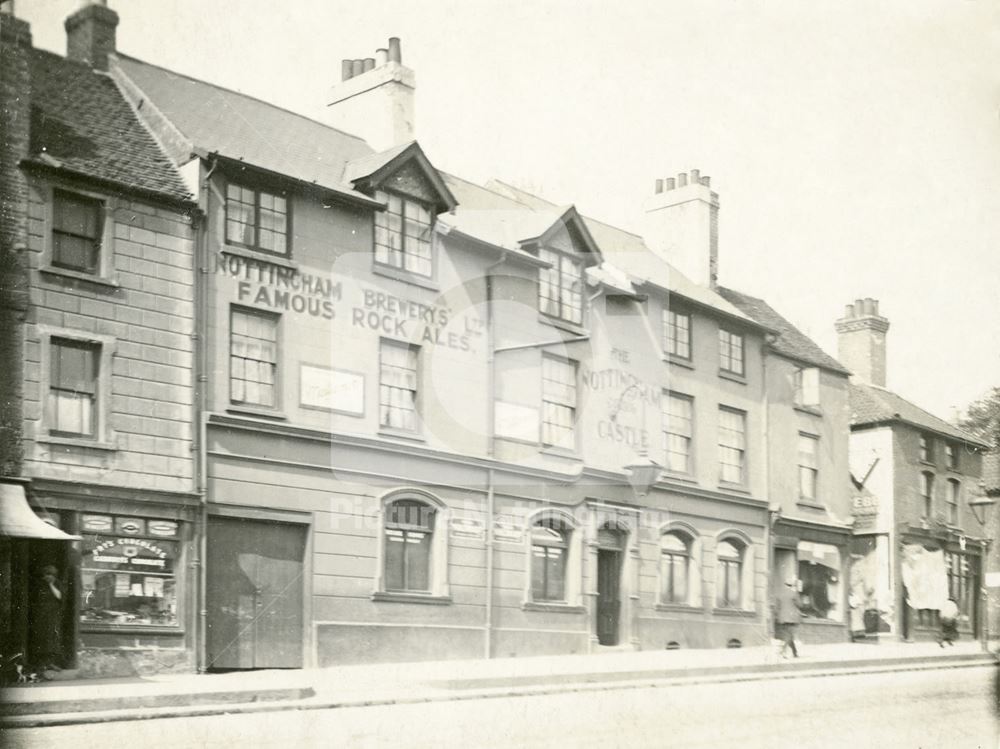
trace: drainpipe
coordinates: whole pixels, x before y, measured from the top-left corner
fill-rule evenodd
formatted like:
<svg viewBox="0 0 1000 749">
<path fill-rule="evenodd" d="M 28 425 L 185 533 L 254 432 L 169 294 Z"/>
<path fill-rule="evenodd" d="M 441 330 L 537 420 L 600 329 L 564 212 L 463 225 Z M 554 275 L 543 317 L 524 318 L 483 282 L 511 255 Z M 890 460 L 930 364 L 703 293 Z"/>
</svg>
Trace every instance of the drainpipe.
<svg viewBox="0 0 1000 749">
<path fill-rule="evenodd" d="M 196 564 L 198 578 L 197 583 L 197 602 L 198 620 L 196 626 L 197 649 L 196 664 L 198 673 L 204 673 L 208 669 L 207 656 L 207 552 L 208 500 L 207 493 L 207 381 L 208 289 L 207 234 L 210 221 L 211 178 L 217 166 L 217 161 L 214 157 L 210 167 L 202 179 L 203 199 L 203 219 L 196 235 L 195 250 L 195 309 L 194 316 L 196 328 L 194 357 L 196 390 L 194 401 L 195 405 L 196 444 L 196 488 L 200 504 L 196 535 L 198 549 Z"/>
<path fill-rule="evenodd" d="M 765 619 L 765 636 L 769 641 L 773 635 L 773 624 L 774 614 L 771 603 L 774 593 L 774 579 L 776 555 L 774 545 L 774 527 L 780 514 L 780 506 L 777 512 L 772 513 L 770 506 L 769 462 L 770 458 L 769 441 L 769 411 L 767 353 L 766 349 L 768 344 L 766 339 L 762 352 L 762 438 L 763 466 L 762 473 L 765 496 L 768 506 L 765 517 L 765 554 L 767 561 L 767 569 L 764 607 Z"/>
<path fill-rule="evenodd" d="M 493 609 L 495 553 L 494 525 L 495 503 L 495 471 L 491 464 L 487 474 L 486 562 L 486 596 L 484 632 L 484 658 L 491 659 L 493 654 Z M 493 300 L 493 272 L 507 260 L 504 252 L 498 261 L 487 268 L 485 274 L 487 313 L 487 335 L 486 340 L 488 360 L 488 385 L 487 456 L 492 462 L 495 458 L 495 385 L 496 381 L 495 360 L 495 340 Z"/>
</svg>

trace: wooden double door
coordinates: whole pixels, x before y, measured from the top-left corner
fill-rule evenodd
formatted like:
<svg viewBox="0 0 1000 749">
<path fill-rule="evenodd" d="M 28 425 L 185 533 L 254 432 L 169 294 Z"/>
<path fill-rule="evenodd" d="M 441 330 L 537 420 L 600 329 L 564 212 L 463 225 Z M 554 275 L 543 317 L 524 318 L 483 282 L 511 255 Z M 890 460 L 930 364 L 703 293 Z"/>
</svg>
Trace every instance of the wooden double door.
<svg viewBox="0 0 1000 749">
<path fill-rule="evenodd" d="M 621 624 L 622 606 L 621 596 L 622 562 L 626 537 L 625 531 L 602 528 L 598 533 L 597 568 L 597 609 L 596 632 L 599 644 L 608 646 L 619 645 Z"/>
<path fill-rule="evenodd" d="M 304 583 L 304 564 L 308 526 L 290 523 L 219 516 L 209 518 L 207 533 L 207 668 L 215 670 L 278 668 L 300 668 L 303 664 Z"/>
</svg>

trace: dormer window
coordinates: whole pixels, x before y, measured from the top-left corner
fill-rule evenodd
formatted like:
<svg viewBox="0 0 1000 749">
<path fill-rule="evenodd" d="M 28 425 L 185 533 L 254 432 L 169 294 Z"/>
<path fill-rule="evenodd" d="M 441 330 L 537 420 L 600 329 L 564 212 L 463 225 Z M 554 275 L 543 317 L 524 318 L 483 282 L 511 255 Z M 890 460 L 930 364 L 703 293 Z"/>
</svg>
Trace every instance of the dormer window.
<svg viewBox="0 0 1000 749">
<path fill-rule="evenodd" d="M 539 269 L 539 308 L 542 313 L 575 324 L 582 324 L 583 318 L 583 265 L 577 258 L 566 253 L 540 247 L 538 255 L 540 259 L 551 264 L 550 268 Z"/>
<path fill-rule="evenodd" d="M 289 204 L 286 197 L 276 193 L 237 184 L 228 183 L 226 194 L 226 242 L 277 255 L 288 255 Z"/>
<path fill-rule="evenodd" d="M 380 265 L 429 278 L 433 276 L 433 261 L 431 235 L 433 222 L 432 215 L 427 206 L 419 202 L 390 193 L 381 193 L 380 197 L 387 201 L 387 210 L 375 213 L 375 262 Z"/>
</svg>

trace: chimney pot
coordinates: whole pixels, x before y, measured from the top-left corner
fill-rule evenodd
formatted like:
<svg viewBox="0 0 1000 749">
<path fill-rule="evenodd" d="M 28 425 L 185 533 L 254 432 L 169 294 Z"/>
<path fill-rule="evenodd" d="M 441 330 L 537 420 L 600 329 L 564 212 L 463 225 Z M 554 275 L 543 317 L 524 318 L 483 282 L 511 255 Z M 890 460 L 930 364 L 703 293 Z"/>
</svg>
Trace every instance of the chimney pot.
<svg viewBox="0 0 1000 749">
<path fill-rule="evenodd" d="M 380 67 L 386 64 L 388 60 L 388 48 L 380 48 L 376 50 L 376 66 Z"/>
<path fill-rule="evenodd" d="M 389 37 L 388 56 L 389 61 L 400 63 L 402 62 L 401 57 L 401 43 L 399 37 Z"/>
<path fill-rule="evenodd" d="M 701 178 L 701 182 L 704 186 L 709 187 L 710 187 L 710 182 L 711 178 L 709 176 L 705 176 Z"/>
<path fill-rule="evenodd" d="M 864 315 L 864 299 L 856 299 L 854 303 L 855 316 L 860 317 Z"/>
<path fill-rule="evenodd" d="M 845 319 L 849 319 L 854 317 L 854 308 L 852 304 L 847 304 L 845 307 L 845 311 L 844 315 Z"/>
<path fill-rule="evenodd" d="M 692 169 L 690 172 L 690 179 L 692 184 L 699 184 L 701 180 L 700 179 L 700 170 L 696 169 Z"/>
<path fill-rule="evenodd" d="M 677 179 L 678 187 L 685 187 L 687 184 L 687 173 L 679 173 Z"/>
<path fill-rule="evenodd" d="M 872 314 L 876 316 L 880 315 L 879 314 L 878 307 L 879 303 L 877 299 L 873 299 L 872 302 Z"/>
<path fill-rule="evenodd" d="M 660 195 L 663 191 L 664 184 L 663 179 L 655 179 L 655 193 Z"/>
<path fill-rule="evenodd" d="M 352 62 L 352 72 L 351 77 L 355 77 L 359 75 L 363 72 L 363 61 L 360 59 L 353 59 Z"/>
<path fill-rule="evenodd" d="M 668 178 L 665 180 L 666 184 L 666 190 L 671 190 L 675 189 L 676 185 L 676 178 Z"/>
<path fill-rule="evenodd" d="M 344 59 L 342 62 L 342 81 L 348 80 L 352 77 L 353 73 L 353 67 L 352 60 L 348 59 Z"/>
<path fill-rule="evenodd" d="M 15 15 L 14 0 L 0 0 L 0 14 Z"/>
<path fill-rule="evenodd" d="M 375 68 L 375 58 L 365 58 L 363 61 L 363 72 L 367 72 Z"/>
</svg>

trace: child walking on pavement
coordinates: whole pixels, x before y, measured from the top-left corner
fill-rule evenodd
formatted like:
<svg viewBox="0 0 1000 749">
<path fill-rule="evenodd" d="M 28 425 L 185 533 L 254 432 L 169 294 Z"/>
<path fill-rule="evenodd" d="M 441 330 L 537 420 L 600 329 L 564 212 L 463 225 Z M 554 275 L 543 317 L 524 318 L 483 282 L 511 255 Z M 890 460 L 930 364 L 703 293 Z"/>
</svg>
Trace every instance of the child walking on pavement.
<svg viewBox="0 0 1000 749">
<path fill-rule="evenodd" d="M 787 579 L 782 589 L 778 591 L 776 603 L 776 623 L 782 643 L 780 653 L 781 657 L 787 657 L 787 650 L 791 650 L 793 657 L 799 657 L 795 641 L 796 628 L 801 621 L 801 613 L 799 603 L 799 598 L 794 579 Z"/>
</svg>

